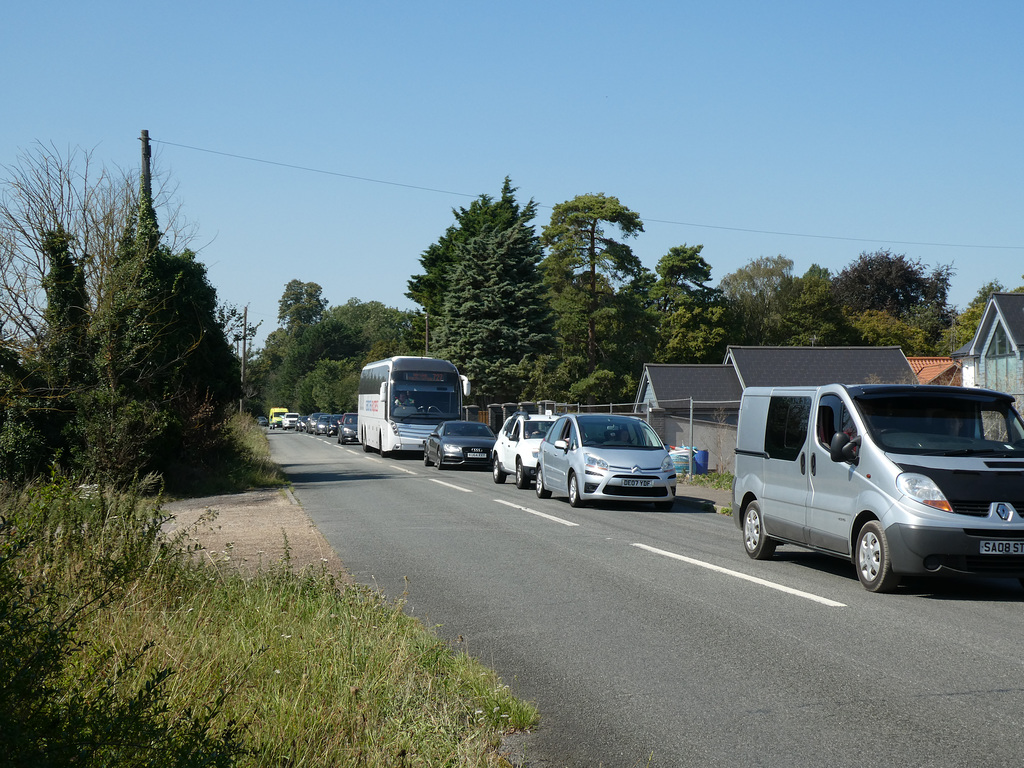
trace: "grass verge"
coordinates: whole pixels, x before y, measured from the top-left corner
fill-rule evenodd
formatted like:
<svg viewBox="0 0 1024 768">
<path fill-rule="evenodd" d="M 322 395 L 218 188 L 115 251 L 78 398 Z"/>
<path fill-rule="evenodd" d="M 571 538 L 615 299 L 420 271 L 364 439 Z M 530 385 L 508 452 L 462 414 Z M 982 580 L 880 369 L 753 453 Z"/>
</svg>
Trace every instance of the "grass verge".
<svg viewBox="0 0 1024 768">
<path fill-rule="evenodd" d="M 101 489 L 85 494 L 70 480 L 57 477 L 29 488 L 0 488 L 0 750 L 14 765 L 193 766 L 370 766 L 502 766 L 497 750 L 503 734 L 532 727 L 539 721 L 535 707 L 516 699 L 495 674 L 464 653 L 455 650 L 394 603 L 365 588 L 340 584 L 324 572 L 295 574 L 286 558 L 246 580 L 227 563 L 196 562 L 182 539 L 167 540 L 162 531 L 166 519 L 145 485 L 117 495 Z"/>
</svg>

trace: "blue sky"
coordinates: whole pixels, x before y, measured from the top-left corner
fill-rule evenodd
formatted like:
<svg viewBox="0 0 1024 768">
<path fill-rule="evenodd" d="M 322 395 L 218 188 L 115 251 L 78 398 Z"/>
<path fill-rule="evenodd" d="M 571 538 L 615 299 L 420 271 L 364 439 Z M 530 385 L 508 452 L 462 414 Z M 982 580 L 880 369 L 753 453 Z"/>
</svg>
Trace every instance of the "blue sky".
<svg viewBox="0 0 1024 768">
<path fill-rule="evenodd" d="M 560 2 L 215 2 L 98 2 L 11 3 L 0 53 L 5 109 L 0 125 L 0 164 L 11 165 L 37 142 L 92 150 L 95 163 L 129 169 L 139 167 L 139 133 L 150 131 L 157 171 L 172 178 L 183 212 L 199 230 L 195 243 L 221 298 L 263 321 L 260 338 L 277 326 L 278 301 L 289 279 L 320 283 L 330 304 L 376 300 L 405 309 L 416 308 L 404 295 L 422 253 L 453 221 L 452 210 L 483 194 L 497 195 L 507 174 L 521 199 L 539 202 L 538 232 L 550 217 L 550 207 L 585 192 L 614 195 L 643 218 L 646 230 L 630 244 L 650 269 L 673 245 L 702 244 L 715 281 L 761 256 L 786 255 L 799 276 L 815 262 L 838 273 L 862 252 L 888 248 L 930 266 L 953 264 L 952 302 L 962 307 L 992 279 L 1012 288 L 1024 283 L 1024 45 L 1024 4 L 1017 2 Z"/>
</svg>

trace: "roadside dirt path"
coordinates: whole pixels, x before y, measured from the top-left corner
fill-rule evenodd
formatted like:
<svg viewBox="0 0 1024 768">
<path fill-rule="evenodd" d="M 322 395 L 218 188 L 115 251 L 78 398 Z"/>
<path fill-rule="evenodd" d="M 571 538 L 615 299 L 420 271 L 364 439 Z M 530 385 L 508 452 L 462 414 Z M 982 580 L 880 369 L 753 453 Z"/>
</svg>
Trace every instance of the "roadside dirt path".
<svg viewBox="0 0 1024 768">
<path fill-rule="evenodd" d="M 310 567 L 327 571 L 348 581 L 342 562 L 296 500 L 289 489 L 258 489 L 241 493 L 176 501 L 165 504 L 163 510 L 175 517 L 166 525 L 167 533 L 184 535 L 190 544 L 201 546 L 199 555 L 212 561 L 233 563 L 246 575 L 251 575 L 261 568 L 265 569 L 287 558 L 293 570 L 300 572 Z"/>
</svg>

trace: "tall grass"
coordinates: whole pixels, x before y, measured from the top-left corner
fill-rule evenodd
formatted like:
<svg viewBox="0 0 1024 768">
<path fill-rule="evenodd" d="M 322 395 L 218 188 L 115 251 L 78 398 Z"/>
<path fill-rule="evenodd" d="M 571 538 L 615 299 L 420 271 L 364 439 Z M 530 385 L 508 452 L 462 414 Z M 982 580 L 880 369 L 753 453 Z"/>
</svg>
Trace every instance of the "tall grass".
<svg viewBox="0 0 1024 768">
<path fill-rule="evenodd" d="M 159 500 L 143 485 L 122 493 L 84 492 L 68 479 L 56 477 L 30 488 L 0 488 L 0 750 L 14 765 L 193 766 L 498 766 L 496 748 L 504 732 L 532 727 L 539 719 L 535 708 L 517 700 L 495 674 L 440 640 L 435 634 L 372 591 L 339 583 L 324 572 L 295 573 L 287 561 L 269 565 L 253 578 L 245 579 L 227 563 L 201 563 L 191 557 L 183 538 L 167 540 Z"/>
</svg>

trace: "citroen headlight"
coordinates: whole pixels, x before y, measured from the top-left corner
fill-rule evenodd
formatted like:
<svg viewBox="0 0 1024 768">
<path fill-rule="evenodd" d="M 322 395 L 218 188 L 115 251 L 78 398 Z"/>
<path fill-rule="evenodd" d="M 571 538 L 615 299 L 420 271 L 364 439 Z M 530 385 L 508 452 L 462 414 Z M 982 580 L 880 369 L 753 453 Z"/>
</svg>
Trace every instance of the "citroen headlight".
<svg viewBox="0 0 1024 768">
<path fill-rule="evenodd" d="M 898 490 L 906 496 L 927 506 L 947 512 L 953 512 L 952 507 L 942 492 L 932 479 L 924 475 L 912 473 L 903 473 L 897 477 L 896 484 Z"/>
<path fill-rule="evenodd" d="M 670 472 L 675 470 L 675 465 L 673 460 L 670 455 L 666 455 L 662 463 L 661 468 L 661 472 Z"/>
<path fill-rule="evenodd" d="M 589 453 L 584 453 L 584 459 L 585 465 L 589 468 L 594 468 L 606 471 L 609 469 L 608 463 L 600 457 Z"/>
</svg>

